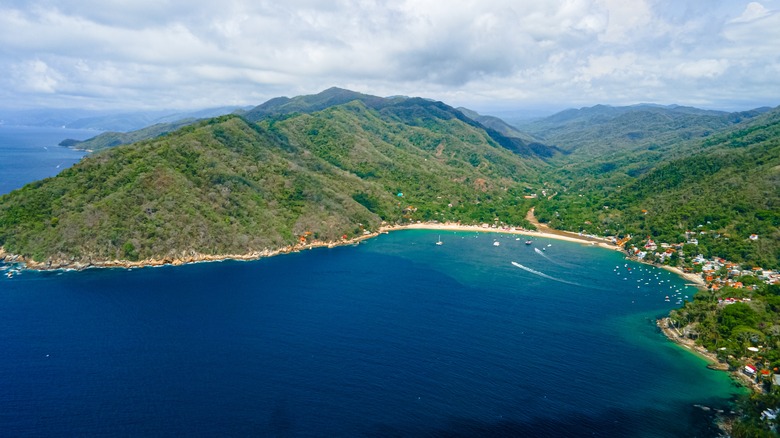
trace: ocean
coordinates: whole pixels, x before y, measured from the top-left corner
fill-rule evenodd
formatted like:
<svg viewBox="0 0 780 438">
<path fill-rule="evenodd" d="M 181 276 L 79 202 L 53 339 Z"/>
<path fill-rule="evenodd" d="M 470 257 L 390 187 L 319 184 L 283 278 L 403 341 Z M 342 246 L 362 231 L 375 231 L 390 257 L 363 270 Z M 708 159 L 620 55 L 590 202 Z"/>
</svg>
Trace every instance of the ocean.
<svg viewBox="0 0 780 438">
<path fill-rule="evenodd" d="M 28 183 L 58 174 L 62 170 L 71 166 L 80 160 L 86 153 L 57 145 L 66 138 L 84 140 L 98 135 L 99 131 L 78 129 L 10 126 L 0 124 L 0 194 L 5 194 Z"/>
<path fill-rule="evenodd" d="M 352 246 L 316 249 L 249 262 L 231 261 L 139 269 L 96 269 L 79 272 L 30 272 L 0 278 L 0 429 L 5 436 L 259 436 L 282 437 L 383 436 L 399 437 L 536 436 L 679 437 L 716 436 L 712 413 L 694 405 L 727 410 L 731 399 L 741 391 L 725 373 L 709 370 L 704 361 L 667 341 L 653 323 L 696 290 L 669 272 L 627 261 L 618 252 L 575 243 L 535 238 L 530 246 L 513 235 L 409 229 L 380 236 Z"/>
</svg>

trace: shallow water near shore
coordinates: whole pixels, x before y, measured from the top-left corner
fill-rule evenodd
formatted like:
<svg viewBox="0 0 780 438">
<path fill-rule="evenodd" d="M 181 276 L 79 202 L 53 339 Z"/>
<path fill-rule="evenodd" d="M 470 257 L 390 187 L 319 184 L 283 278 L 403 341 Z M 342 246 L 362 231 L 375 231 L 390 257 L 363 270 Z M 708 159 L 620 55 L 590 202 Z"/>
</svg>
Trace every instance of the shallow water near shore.
<svg viewBox="0 0 780 438">
<path fill-rule="evenodd" d="M 700 359 L 668 342 L 654 325 L 654 319 L 676 306 L 664 298 L 679 290 L 691 296 L 695 290 L 670 273 L 626 261 L 618 252 L 573 243 L 542 239 L 525 246 L 525 238 L 499 234 L 405 230 L 379 236 L 355 246 L 317 249 L 250 262 L 224 262 L 132 270 L 106 269 L 77 272 L 28 272 L 0 280 L 0 383 L 0 429 L 10 435 L 159 435 L 362 436 L 715 436 L 711 415 L 693 405 L 727 408 L 729 399 L 740 390 L 725 373 L 708 370 Z"/>
</svg>

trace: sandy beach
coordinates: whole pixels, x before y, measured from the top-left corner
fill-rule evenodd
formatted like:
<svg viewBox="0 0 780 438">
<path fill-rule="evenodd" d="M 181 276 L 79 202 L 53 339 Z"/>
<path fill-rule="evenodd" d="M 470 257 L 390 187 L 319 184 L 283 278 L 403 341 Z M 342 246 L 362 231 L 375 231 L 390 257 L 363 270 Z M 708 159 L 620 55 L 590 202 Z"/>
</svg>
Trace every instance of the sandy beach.
<svg viewBox="0 0 780 438">
<path fill-rule="evenodd" d="M 190 253 L 172 257 L 165 257 L 135 261 L 122 260 L 58 261 L 40 262 L 26 259 L 18 255 L 10 254 L 0 247 L 0 261 L 23 264 L 27 269 L 40 270 L 52 270 L 71 269 L 80 270 L 88 268 L 135 268 L 231 260 L 249 261 L 287 253 L 322 247 L 331 247 L 355 244 L 382 234 L 400 230 L 413 229 L 466 232 L 499 233 L 560 240 L 600 247 L 622 252 L 623 248 L 604 238 L 553 229 L 537 221 L 532 207 L 525 218 L 536 227 L 539 231 L 513 227 L 496 227 L 488 225 L 467 225 L 456 223 L 423 222 L 397 225 L 383 225 L 377 231 L 347 239 L 335 241 L 322 241 L 316 240 L 273 249 L 265 249 L 244 254 L 208 254 Z M 661 266 L 664 268 L 679 275 L 699 287 L 706 286 L 700 275 L 683 272 L 680 268 Z"/>
<path fill-rule="evenodd" d="M 555 239 L 602 247 L 620 251 L 621 248 L 605 240 L 564 232 L 544 232 L 514 228 L 495 228 L 476 225 L 464 225 L 456 223 L 414 223 L 403 225 L 384 225 L 378 231 L 348 239 L 336 241 L 314 241 L 287 246 L 276 249 L 266 249 L 245 254 L 189 254 L 176 257 L 165 257 L 135 261 L 119 260 L 95 260 L 88 262 L 58 261 L 50 262 L 39 262 L 26 259 L 20 256 L 9 254 L 0 247 L 0 260 L 15 263 L 23 263 L 27 269 L 42 270 L 74 269 L 79 270 L 87 268 L 138 268 L 150 266 L 179 265 L 192 263 L 228 260 L 237 260 L 248 261 L 293 252 L 322 247 L 331 247 L 355 244 L 383 233 L 408 229 L 422 229 L 446 231 L 500 233 Z"/>
<path fill-rule="evenodd" d="M 458 231 L 479 232 L 511 234 L 560 240 L 598 246 L 622 252 L 622 248 L 605 239 L 595 237 L 579 235 L 575 233 L 553 230 L 537 231 L 511 227 L 507 228 L 498 228 L 486 227 L 478 225 L 466 225 L 454 223 L 413 223 L 415 224 L 388 226 L 384 226 L 380 228 L 380 232 L 386 232 L 405 229 L 420 229 L 450 231 Z"/>
<path fill-rule="evenodd" d="M 674 267 L 666 265 L 660 265 L 660 267 L 676 274 L 688 281 L 692 284 L 700 288 L 706 287 L 706 283 L 701 275 L 693 273 L 687 273 L 678 267 Z"/>
</svg>

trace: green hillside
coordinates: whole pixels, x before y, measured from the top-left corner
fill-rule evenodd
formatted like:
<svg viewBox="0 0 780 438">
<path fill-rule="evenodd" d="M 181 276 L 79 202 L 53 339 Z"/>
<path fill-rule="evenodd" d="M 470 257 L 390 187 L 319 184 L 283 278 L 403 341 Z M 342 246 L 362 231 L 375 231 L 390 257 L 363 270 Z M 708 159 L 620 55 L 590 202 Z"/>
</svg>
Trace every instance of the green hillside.
<svg viewBox="0 0 780 438">
<path fill-rule="evenodd" d="M 701 140 L 679 143 L 675 146 L 680 153 L 663 155 L 656 164 L 643 162 L 641 153 L 625 153 L 626 163 L 642 163 L 648 169 L 637 178 L 625 177 L 620 186 L 612 186 L 608 172 L 594 172 L 573 183 L 563 182 L 559 195 L 550 201 L 541 203 L 537 209 L 541 218 L 560 228 L 599 234 L 634 235 L 674 243 L 686 240 L 680 236 L 687 231 L 697 232 L 699 244 L 697 250 L 706 256 L 719 256 L 733 261 L 767 267 L 780 267 L 780 134 L 780 109 L 776 109 Z M 614 172 L 621 172 L 626 167 L 616 166 Z M 759 235 L 757 240 L 747 239 L 754 234 Z"/>
<path fill-rule="evenodd" d="M 370 107 L 380 107 L 399 100 L 406 100 L 406 97 L 387 99 L 335 87 L 333 87 L 314 95 L 297 96 L 293 98 L 283 97 L 274 98 L 242 114 L 246 119 L 252 121 L 257 121 L 267 117 L 298 113 L 310 113 L 323 110 L 330 107 L 340 105 L 354 101 L 360 101 Z"/>
<path fill-rule="evenodd" d="M 677 157 L 683 157 L 695 152 L 697 141 L 734 127 L 741 122 L 750 120 L 769 110 L 764 108 L 745 112 L 732 113 L 677 106 L 640 105 L 624 107 L 598 105 L 587 108 L 567 110 L 543 119 L 522 124 L 518 128 L 532 134 L 551 147 L 558 148 L 564 152 L 555 156 L 551 162 L 557 169 L 556 178 L 579 185 L 595 182 L 594 189 L 610 191 L 626 184 L 665 161 Z"/>
<path fill-rule="evenodd" d="M 141 129 L 128 132 L 105 132 L 86 140 L 81 141 L 69 139 L 63 140 L 59 145 L 81 150 L 85 150 L 93 152 L 125 144 L 128 144 L 157 137 L 174 131 L 183 127 L 197 122 L 197 119 L 183 119 L 174 122 L 166 123 L 159 123 Z"/>
<path fill-rule="evenodd" d="M 496 119 L 427 99 L 403 97 L 382 98 L 333 87 L 315 95 L 273 99 L 243 113 L 202 122 L 182 121 L 186 126 L 175 131 L 173 125 L 157 125 L 127 134 L 105 134 L 89 141 L 94 149 L 107 147 L 57 177 L 33 184 L 0 198 L 0 243 L 6 251 L 43 260 L 62 260 L 176 258 L 190 253 L 237 254 L 279 248 L 305 239 L 332 240 L 376 229 L 382 221 L 393 223 L 427 220 L 524 224 L 526 209 L 535 204 L 538 218 L 556 228 L 602 235 L 649 237 L 672 243 L 680 242 L 686 230 L 698 232 L 701 254 L 769 267 L 778 266 L 778 109 L 730 113 L 675 106 L 594 107 L 567 111 L 524 125 L 528 135 Z M 116 147 L 131 140 L 139 143 Z M 535 192 L 538 199 L 524 199 Z"/>
<path fill-rule="evenodd" d="M 682 141 L 705 137 L 713 133 L 759 115 L 769 109 L 732 113 L 677 106 L 640 105 L 623 107 L 598 105 L 593 107 L 567 110 L 540 120 L 527 122 L 519 126 L 519 129 L 534 135 L 541 140 L 570 152 L 575 156 L 602 156 L 617 152 L 647 148 L 656 150 Z"/>
<path fill-rule="evenodd" d="M 456 119 L 477 129 L 486 131 L 493 141 L 507 149 L 525 157 L 541 157 L 550 158 L 560 151 L 537 141 L 529 141 L 529 137 L 516 132 L 509 135 L 487 126 L 455 109 L 443 103 L 421 98 L 412 98 L 401 96 L 383 98 L 334 87 L 314 95 L 299 96 L 291 99 L 284 97 L 273 99 L 247 112 L 244 117 L 254 122 L 273 117 L 283 117 L 293 114 L 317 112 L 334 106 L 356 101 L 386 116 L 399 122 L 414 125 L 424 125 L 427 119 L 432 117 L 445 120 Z"/>
<path fill-rule="evenodd" d="M 521 155 L 529 157 L 552 157 L 562 151 L 557 148 L 551 148 L 529 135 L 519 132 L 496 117 L 482 116 L 472 112 L 469 116 L 442 103 L 424 99 L 401 96 L 383 98 L 334 87 L 317 94 L 300 96 L 292 98 L 280 97 L 272 99 L 247 111 L 239 110 L 233 112 L 252 122 L 258 122 L 265 119 L 285 117 L 295 114 L 307 114 L 355 101 L 359 101 L 369 108 L 377 110 L 406 123 L 416 123 L 421 114 L 433 111 L 440 118 L 456 118 L 479 129 L 485 130 L 493 140 L 504 147 Z M 191 117 L 168 121 L 128 132 L 105 132 L 95 137 L 82 141 L 67 139 L 62 141 L 60 145 L 82 150 L 95 151 L 154 138 L 194 123 L 201 119 Z"/>
<path fill-rule="evenodd" d="M 520 188 L 538 180 L 537 169 L 546 166 L 540 159 L 524 159 L 498 144 L 478 125 L 453 116 L 458 111 L 437 102 L 406 99 L 407 104 L 375 110 L 358 101 L 307 114 L 297 113 L 265 118 L 258 124 L 237 116 L 227 116 L 188 126 L 168 135 L 96 153 L 56 177 L 33 183 L 0 198 L 0 244 L 7 252 L 54 264 L 120 259 L 181 258 L 191 254 L 241 254 L 283 247 L 304 239 L 328 241 L 376 229 L 382 221 L 451 220 L 523 224 L 526 209 Z"/>
</svg>

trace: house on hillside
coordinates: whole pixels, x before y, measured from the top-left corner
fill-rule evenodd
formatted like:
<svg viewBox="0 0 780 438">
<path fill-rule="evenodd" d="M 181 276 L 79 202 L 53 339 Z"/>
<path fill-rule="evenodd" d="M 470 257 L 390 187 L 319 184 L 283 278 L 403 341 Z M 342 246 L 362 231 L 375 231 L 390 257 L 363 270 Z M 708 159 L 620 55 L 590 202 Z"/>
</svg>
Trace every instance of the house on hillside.
<svg viewBox="0 0 780 438">
<path fill-rule="evenodd" d="M 665 251 L 659 254 L 659 259 L 662 263 L 666 260 L 672 257 L 672 255 L 676 253 L 677 252 L 673 249 L 670 248 Z"/>
</svg>

